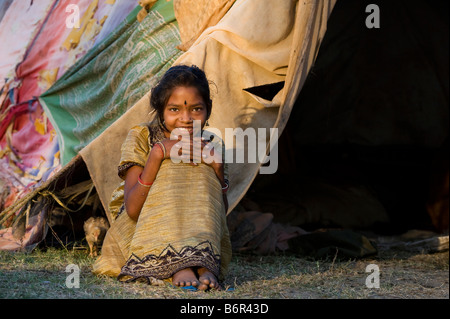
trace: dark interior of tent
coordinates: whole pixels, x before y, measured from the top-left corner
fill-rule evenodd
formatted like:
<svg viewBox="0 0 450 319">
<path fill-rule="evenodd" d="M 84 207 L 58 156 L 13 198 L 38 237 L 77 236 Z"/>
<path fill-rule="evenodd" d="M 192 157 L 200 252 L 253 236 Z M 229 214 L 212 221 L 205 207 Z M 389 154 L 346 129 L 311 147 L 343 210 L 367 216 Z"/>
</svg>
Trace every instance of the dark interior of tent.
<svg viewBox="0 0 450 319">
<path fill-rule="evenodd" d="M 278 142 L 278 171 L 271 175 L 258 175 L 236 209 L 251 209 L 250 202 L 263 212 L 273 214 L 273 222 L 300 227 L 308 231 L 323 228 L 342 228 L 371 231 L 380 234 L 400 234 L 411 229 L 422 229 L 448 233 L 448 115 L 448 58 L 449 54 L 448 27 L 448 2 L 439 0 L 376 1 L 380 9 L 380 28 L 367 28 L 365 7 L 373 1 L 345 0 L 338 1 L 329 19 L 326 33 L 314 64 L 300 92 L 287 123 Z M 55 242 L 55 233 L 64 241 L 83 236 L 81 223 L 93 210 L 87 206 L 84 213 L 72 214 L 70 225 L 80 224 L 69 229 L 55 227 L 47 234 L 46 243 Z M 64 183 L 75 184 L 90 178 L 86 167 L 80 159 L 67 175 Z M 101 204 L 93 214 L 103 214 Z"/>
<path fill-rule="evenodd" d="M 279 169 L 275 175 L 258 175 L 248 195 L 268 211 L 274 213 L 274 220 L 312 229 L 319 227 L 347 227 L 359 229 L 371 229 L 379 233 L 399 233 L 415 228 L 442 231 L 448 230 L 448 69 L 448 1 L 378 1 L 380 12 L 380 29 L 370 29 L 365 26 L 367 1 L 338 1 L 329 19 L 327 30 L 315 63 L 299 95 L 279 142 Z M 440 197 L 447 200 L 446 216 L 430 216 L 430 206 Z M 307 217 L 307 213 L 316 215 Z"/>
</svg>

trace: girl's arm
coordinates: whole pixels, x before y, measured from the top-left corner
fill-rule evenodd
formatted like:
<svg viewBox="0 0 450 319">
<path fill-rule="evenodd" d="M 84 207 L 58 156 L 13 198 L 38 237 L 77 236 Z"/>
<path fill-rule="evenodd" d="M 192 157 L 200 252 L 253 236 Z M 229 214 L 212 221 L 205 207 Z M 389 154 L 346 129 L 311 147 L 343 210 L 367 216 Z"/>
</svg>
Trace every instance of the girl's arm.
<svg viewBox="0 0 450 319">
<path fill-rule="evenodd" d="M 138 181 L 139 176 L 144 184 L 152 183 L 155 179 L 161 164 L 164 159 L 162 150 L 158 147 L 153 147 L 150 153 L 144 168 L 137 166 L 131 166 L 126 173 L 124 191 L 124 200 L 127 213 L 132 220 L 137 221 L 141 210 L 149 192 L 150 188 L 142 185 Z"/>
</svg>

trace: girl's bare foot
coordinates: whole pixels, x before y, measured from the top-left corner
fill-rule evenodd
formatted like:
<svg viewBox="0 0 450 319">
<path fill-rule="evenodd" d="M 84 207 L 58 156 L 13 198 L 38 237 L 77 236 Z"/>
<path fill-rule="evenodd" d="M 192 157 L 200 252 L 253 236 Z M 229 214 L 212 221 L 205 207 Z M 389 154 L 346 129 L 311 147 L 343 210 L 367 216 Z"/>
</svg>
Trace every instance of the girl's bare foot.
<svg viewBox="0 0 450 319">
<path fill-rule="evenodd" d="M 209 288 L 218 289 L 221 287 L 220 286 L 216 277 L 216 276 L 207 269 L 203 267 L 201 267 L 197 269 L 198 276 L 199 274 L 199 279 L 200 283 L 198 287 L 201 290 L 206 290 Z"/>
<path fill-rule="evenodd" d="M 192 286 L 196 287 L 200 284 L 195 274 L 191 268 L 187 268 L 179 271 L 173 275 L 172 280 L 173 284 L 177 286 L 182 287 Z"/>
</svg>

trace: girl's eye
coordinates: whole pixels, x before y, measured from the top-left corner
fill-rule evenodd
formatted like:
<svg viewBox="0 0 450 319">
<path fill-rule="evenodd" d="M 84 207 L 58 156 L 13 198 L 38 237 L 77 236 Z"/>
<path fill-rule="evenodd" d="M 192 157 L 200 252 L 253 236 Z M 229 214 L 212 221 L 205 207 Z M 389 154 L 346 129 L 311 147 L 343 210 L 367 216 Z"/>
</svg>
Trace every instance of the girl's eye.
<svg viewBox="0 0 450 319">
<path fill-rule="evenodd" d="M 176 108 L 170 108 L 169 111 L 174 112 L 178 111 L 178 109 Z"/>
<path fill-rule="evenodd" d="M 201 107 L 196 107 L 195 106 L 194 111 L 198 112 L 201 112 L 203 108 Z"/>
</svg>

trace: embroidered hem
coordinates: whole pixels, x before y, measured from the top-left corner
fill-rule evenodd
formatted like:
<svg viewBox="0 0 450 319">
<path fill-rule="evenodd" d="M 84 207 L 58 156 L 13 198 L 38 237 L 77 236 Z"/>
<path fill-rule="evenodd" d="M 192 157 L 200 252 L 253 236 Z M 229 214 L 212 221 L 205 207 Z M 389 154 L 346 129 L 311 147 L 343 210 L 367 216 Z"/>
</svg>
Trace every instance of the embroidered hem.
<svg viewBox="0 0 450 319">
<path fill-rule="evenodd" d="M 126 263 L 122 268 L 118 278 L 119 280 L 128 276 L 132 278 L 126 281 L 134 281 L 141 278 L 150 279 L 166 279 L 171 277 L 177 272 L 183 269 L 191 267 L 204 267 L 211 271 L 218 279 L 220 271 L 220 255 L 214 253 L 213 247 L 209 241 L 204 241 L 194 247 L 190 246 L 183 247 L 179 253 L 170 244 L 157 256 L 153 254 L 147 255 L 141 259 L 137 256 L 132 254 Z"/>
</svg>

